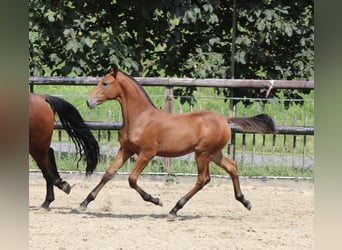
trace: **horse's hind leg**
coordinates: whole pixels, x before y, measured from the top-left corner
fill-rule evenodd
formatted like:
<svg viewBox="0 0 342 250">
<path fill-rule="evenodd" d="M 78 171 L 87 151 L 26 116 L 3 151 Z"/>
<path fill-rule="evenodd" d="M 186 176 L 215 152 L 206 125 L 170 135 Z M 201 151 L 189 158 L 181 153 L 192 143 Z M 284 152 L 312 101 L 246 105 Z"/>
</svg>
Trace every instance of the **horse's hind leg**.
<svg viewBox="0 0 342 250">
<path fill-rule="evenodd" d="M 231 160 L 223 155 L 222 152 L 220 152 L 214 156 L 212 160 L 214 162 L 219 166 L 225 170 L 231 177 L 233 183 L 235 198 L 239 201 L 249 210 L 250 210 L 252 206 L 250 201 L 245 199 L 244 196 L 241 191 L 237 169 L 235 161 Z"/>
<path fill-rule="evenodd" d="M 39 159 L 35 158 L 35 155 L 33 155 L 33 157 L 38 165 L 42 172 L 42 174 L 46 182 L 46 194 L 45 199 L 42 205 L 40 206 L 43 208 L 49 210 L 50 203 L 54 201 L 55 197 L 54 196 L 53 183 L 52 176 L 49 172 L 49 157 L 47 154 L 45 158 Z"/>
<path fill-rule="evenodd" d="M 210 182 L 209 163 L 210 161 L 209 156 L 205 155 L 207 154 L 202 154 L 196 153 L 196 159 L 198 170 L 198 176 L 197 181 L 194 187 L 184 196 L 178 201 L 174 207 L 169 213 L 169 218 L 172 219 L 176 217 L 177 215 L 178 210 L 179 210 L 200 190 L 208 183 Z"/>
<path fill-rule="evenodd" d="M 53 185 L 51 177 L 47 172 L 44 168 L 44 171 L 42 168 L 42 173 L 44 178 L 46 182 L 46 195 L 45 200 L 41 206 L 43 208 L 49 210 L 50 203 L 54 201 L 54 194 Z"/>
<path fill-rule="evenodd" d="M 41 206 L 45 209 L 49 209 L 50 204 L 55 200 L 53 199 L 55 199 L 53 186 L 55 185 L 56 186 L 68 194 L 69 194 L 71 189 L 69 184 L 61 179 L 57 171 L 57 169 L 53 150 L 51 147 L 48 152 L 47 159 L 45 159 L 37 163 L 41 170 L 44 178 L 46 182 L 46 196 L 45 200 Z"/>
<path fill-rule="evenodd" d="M 30 153 L 33 158 L 36 162 L 41 171 L 44 178 L 46 182 L 46 193 L 45 200 L 42 204 L 41 207 L 48 210 L 51 202 L 54 201 L 54 197 L 53 182 L 51 174 L 49 172 L 49 156 L 47 152 L 45 153 L 41 150 L 33 150 Z M 40 152 L 38 153 L 35 152 Z"/>
<path fill-rule="evenodd" d="M 50 148 L 49 151 L 49 165 L 51 173 L 51 177 L 54 185 L 63 191 L 67 194 L 69 194 L 71 190 L 71 187 L 69 183 L 61 179 L 61 178 L 57 170 L 56 161 L 55 162 L 54 152 L 52 148 Z"/>
</svg>

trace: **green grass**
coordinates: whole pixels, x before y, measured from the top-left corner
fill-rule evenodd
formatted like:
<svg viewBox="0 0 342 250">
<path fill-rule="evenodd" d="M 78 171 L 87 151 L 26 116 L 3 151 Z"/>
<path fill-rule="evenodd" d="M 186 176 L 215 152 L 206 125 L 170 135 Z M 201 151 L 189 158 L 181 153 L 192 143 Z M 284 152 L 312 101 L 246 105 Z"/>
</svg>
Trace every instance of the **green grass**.
<svg viewBox="0 0 342 250">
<path fill-rule="evenodd" d="M 257 101 L 246 108 L 240 101 L 234 108 L 236 116 L 252 116 L 264 112 L 274 117 L 278 124 L 290 126 L 295 125 L 301 126 L 305 125 L 314 126 L 314 90 L 311 93 L 303 96 L 305 100 L 303 106 L 292 104 L 286 110 L 283 104 L 285 100 L 281 93 L 279 98 L 271 99 L 264 105 Z M 86 98 L 94 88 L 94 86 L 70 86 L 38 85 L 34 87 L 34 92 L 40 94 L 45 94 L 58 95 L 70 102 L 80 110 L 81 114 L 91 120 L 98 119 L 102 121 L 109 120 L 118 120 L 120 113 L 120 107 L 118 103 L 114 101 L 106 102 L 94 110 L 88 110 L 86 103 Z M 202 109 L 216 112 L 226 116 L 230 116 L 229 103 L 224 101 L 224 97 L 216 95 L 213 88 L 202 87 L 195 92 L 197 102 L 192 106 L 186 103 L 182 106 L 177 98 L 173 102 L 173 112 L 176 113 Z M 165 106 L 165 87 L 154 87 L 146 86 L 144 88 L 150 96 L 156 107 L 164 110 Z M 111 116 L 110 112 L 115 115 Z"/>
<path fill-rule="evenodd" d="M 255 176 L 268 176 L 303 177 L 314 178 L 314 171 L 310 169 L 304 169 L 285 166 L 271 166 L 273 165 L 257 167 L 245 165 L 242 167 L 238 165 L 238 172 L 240 176 L 246 176 L 250 177 Z M 56 157 L 57 166 L 59 171 L 85 172 L 85 164 L 81 161 L 78 168 L 77 163 L 78 158 L 73 154 L 63 153 L 60 158 Z M 168 175 L 183 174 L 197 174 L 197 167 L 195 162 L 191 162 L 176 160 L 172 160 L 171 168 Z M 142 174 L 145 174 L 150 172 L 161 173 L 164 171 L 164 166 L 163 159 L 157 159 L 151 161 Z M 111 156 L 109 160 L 102 156 L 101 159 L 95 171 L 96 172 L 105 172 L 114 158 Z M 122 173 L 131 172 L 135 162 L 133 157 L 118 171 Z M 228 175 L 225 171 L 214 164 L 210 164 L 210 173 L 213 175 Z M 29 159 L 29 170 L 39 170 L 36 164 L 30 156 Z"/>
</svg>

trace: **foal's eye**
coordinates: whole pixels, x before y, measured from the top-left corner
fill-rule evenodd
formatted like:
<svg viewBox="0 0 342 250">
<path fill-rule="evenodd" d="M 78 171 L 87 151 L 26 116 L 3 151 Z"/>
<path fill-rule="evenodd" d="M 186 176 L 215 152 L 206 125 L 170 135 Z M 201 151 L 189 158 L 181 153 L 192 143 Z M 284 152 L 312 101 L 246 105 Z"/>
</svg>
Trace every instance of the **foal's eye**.
<svg viewBox="0 0 342 250">
<path fill-rule="evenodd" d="M 102 84 L 105 88 L 108 84 L 107 82 L 102 82 Z"/>
</svg>

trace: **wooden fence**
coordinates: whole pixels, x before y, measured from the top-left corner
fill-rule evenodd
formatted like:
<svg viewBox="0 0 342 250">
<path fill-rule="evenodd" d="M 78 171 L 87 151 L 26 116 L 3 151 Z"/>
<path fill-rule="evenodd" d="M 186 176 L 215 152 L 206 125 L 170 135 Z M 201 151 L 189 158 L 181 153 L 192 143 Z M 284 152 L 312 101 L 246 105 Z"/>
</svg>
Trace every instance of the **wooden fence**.
<svg viewBox="0 0 342 250">
<path fill-rule="evenodd" d="M 299 81 L 277 80 L 251 80 L 229 79 L 214 79 L 162 78 L 137 77 L 135 79 L 143 86 L 165 86 L 165 108 L 167 112 L 172 112 L 173 102 L 173 91 L 174 87 L 189 87 L 187 86 L 204 87 L 231 88 L 244 88 L 265 89 L 271 91 L 274 89 L 314 89 L 314 81 Z M 101 78 L 97 77 L 79 77 L 75 78 L 61 77 L 30 77 L 29 80 L 30 91 L 34 93 L 34 85 L 62 85 L 71 86 L 75 85 L 84 86 L 95 86 Z M 305 158 L 307 157 L 305 148 L 306 146 L 307 136 L 314 136 L 314 126 L 277 126 L 278 135 L 284 135 L 284 146 L 286 142 L 286 135 L 290 135 L 293 136 L 292 147 L 296 147 L 297 137 L 299 136 L 303 136 L 303 146 L 302 163 L 304 164 Z M 88 126 L 93 130 L 104 131 L 119 130 L 122 124 L 119 122 L 93 122 L 87 121 Z M 232 157 L 235 158 L 236 154 L 235 150 L 236 134 L 242 134 L 242 145 L 246 144 L 245 137 L 246 133 L 244 133 L 236 126 L 232 126 L 233 135 L 230 143 L 228 146 L 228 151 L 231 151 Z M 170 160 L 164 159 L 165 169 L 168 170 L 170 166 Z M 54 129 L 62 129 L 61 124 L 57 121 Z M 273 139 L 273 144 L 275 144 L 276 136 L 274 135 Z M 255 143 L 255 135 L 253 135 L 253 143 Z"/>
<path fill-rule="evenodd" d="M 188 87 L 192 86 L 197 87 L 206 87 L 229 88 L 243 88 L 266 89 L 270 91 L 274 89 L 314 89 L 314 81 L 306 81 L 274 80 L 253 80 L 231 79 L 203 79 L 181 78 L 163 78 L 141 77 L 134 77 L 142 86 L 165 86 L 165 102 L 166 112 L 172 112 L 173 88 L 176 87 Z M 64 77 L 29 77 L 30 92 L 34 92 L 34 85 L 86 85 L 96 85 L 101 78 L 99 77 L 78 77 L 74 78 Z"/>
</svg>

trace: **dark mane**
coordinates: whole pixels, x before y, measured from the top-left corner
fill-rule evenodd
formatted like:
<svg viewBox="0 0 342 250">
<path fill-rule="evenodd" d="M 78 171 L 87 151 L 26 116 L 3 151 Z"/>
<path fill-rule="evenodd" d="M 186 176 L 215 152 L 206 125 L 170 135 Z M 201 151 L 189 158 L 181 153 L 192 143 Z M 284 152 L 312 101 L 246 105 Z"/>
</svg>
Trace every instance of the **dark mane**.
<svg viewBox="0 0 342 250">
<path fill-rule="evenodd" d="M 156 107 L 152 101 L 149 96 L 144 89 L 140 83 L 132 77 L 121 71 L 119 71 L 134 82 L 144 94 L 148 100 L 152 105 L 152 106 L 156 108 Z"/>
</svg>

